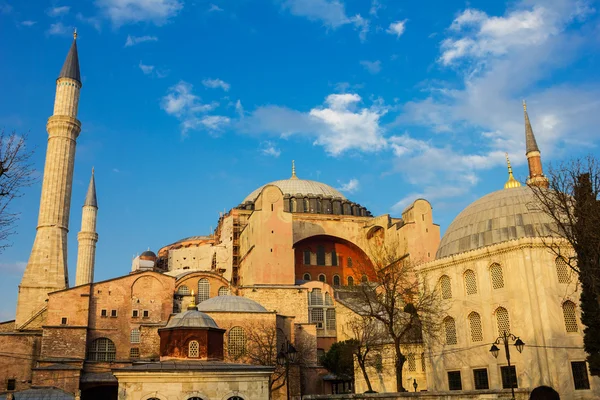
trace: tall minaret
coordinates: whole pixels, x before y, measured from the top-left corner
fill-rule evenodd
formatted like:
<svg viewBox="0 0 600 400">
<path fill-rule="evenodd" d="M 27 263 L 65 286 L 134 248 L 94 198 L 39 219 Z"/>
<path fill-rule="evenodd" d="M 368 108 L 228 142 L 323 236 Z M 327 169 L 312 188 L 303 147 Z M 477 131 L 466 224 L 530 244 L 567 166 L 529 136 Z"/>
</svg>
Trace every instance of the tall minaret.
<svg viewBox="0 0 600 400">
<path fill-rule="evenodd" d="M 542 168 L 541 155 L 534 135 L 528 115 L 526 102 L 523 101 L 525 124 L 526 150 L 526 156 L 528 161 L 529 171 L 529 175 L 527 181 L 528 185 L 532 186 L 549 187 L 549 180 L 544 176 Z"/>
<path fill-rule="evenodd" d="M 77 117 L 81 83 L 75 32 L 72 45 L 56 82 L 56 92 L 53 115 L 49 118 L 47 124 L 48 140 L 36 237 L 19 289 L 15 326 L 20 330 L 45 307 L 48 293 L 68 287 L 67 250 L 67 235 L 68 231 L 76 141 L 81 129 L 81 124 Z"/>
<path fill-rule="evenodd" d="M 95 184 L 94 170 L 92 168 L 92 174 L 84 204 L 82 212 L 82 219 L 81 230 L 78 235 L 78 251 L 76 275 L 76 286 L 87 284 L 93 282 L 95 260 L 96 244 L 98 240 L 98 235 L 96 232 L 96 224 L 98 207 L 97 202 Z"/>
</svg>

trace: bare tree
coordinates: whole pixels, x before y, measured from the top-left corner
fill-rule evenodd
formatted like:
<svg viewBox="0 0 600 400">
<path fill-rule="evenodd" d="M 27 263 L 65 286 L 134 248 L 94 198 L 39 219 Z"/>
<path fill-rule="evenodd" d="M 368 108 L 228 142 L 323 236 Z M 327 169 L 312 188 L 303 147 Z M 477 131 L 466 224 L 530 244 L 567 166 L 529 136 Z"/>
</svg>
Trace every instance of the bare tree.
<svg viewBox="0 0 600 400">
<path fill-rule="evenodd" d="M 370 282 L 364 282 L 355 286 L 348 301 L 353 303 L 356 312 L 380 322 L 383 326 L 393 345 L 395 357 L 395 370 L 397 391 L 402 392 L 407 390 L 403 386 L 402 369 L 407 357 L 403 354 L 402 346 L 423 343 L 423 332 L 427 333 L 427 337 L 437 336 L 436 332 L 440 332 L 441 322 L 440 316 L 444 314 L 444 302 L 435 290 L 430 290 L 421 280 L 409 258 L 409 254 L 400 254 L 399 246 L 392 246 L 379 243 L 370 250 L 371 265 L 363 264 L 357 267 L 356 273 L 361 275 L 375 278 Z"/>
<path fill-rule="evenodd" d="M 7 136 L 2 128 L 0 131 L 0 254 L 5 248 L 11 245 L 6 241 L 14 232 L 14 225 L 18 218 L 18 213 L 10 211 L 9 206 L 14 199 L 22 195 L 21 189 L 34 183 L 35 179 L 31 162 L 33 151 L 26 148 L 26 135 L 17 135 L 14 131 Z"/>
</svg>

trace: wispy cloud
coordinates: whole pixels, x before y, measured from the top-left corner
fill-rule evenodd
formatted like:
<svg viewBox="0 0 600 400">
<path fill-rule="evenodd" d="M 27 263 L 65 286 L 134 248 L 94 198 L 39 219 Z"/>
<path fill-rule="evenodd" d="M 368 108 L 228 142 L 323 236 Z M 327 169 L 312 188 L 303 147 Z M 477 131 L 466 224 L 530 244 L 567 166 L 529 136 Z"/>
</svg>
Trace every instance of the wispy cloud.
<svg viewBox="0 0 600 400">
<path fill-rule="evenodd" d="M 406 19 L 404 20 L 398 21 L 391 23 L 386 31 L 387 33 L 395 35 L 398 38 L 404 34 L 406 28 L 405 26 L 407 21 Z"/>
<path fill-rule="evenodd" d="M 27 263 L 23 261 L 18 261 L 16 262 L 1 262 L 0 265 L 0 271 L 4 274 L 6 274 L 18 276 L 22 275 L 26 267 Z"/>
<path fill-rule="evenodd" d="M 220 131 L 230 123 L 230 118 L 225 116 L 215 115 L 211 115 L 209 116 L 205 116 L 200 119 L 199 123 L 206 128 L 211 131 Z"/>
<path fill-rule="evenodd" d="M 128 35 L 124 47 L 128 47 L 136 45 L 140 43 L 142 43 L 152 41 L 158 41 L 158 38 L 155 36 L 139 36 L 139 37 Z"/>
<path fill-rule="evenodd" d="M 36 24 L 38 22 L 30 20 L 29 20 L 25 20 L 21 22 L 21 25 L 25 26 L 30 27 Z"/>
<path fill-rule="evenodd" d="M 98 0 L 94 3 L 101 11 L 102 15 L 111 20 L 113 24 L 117 27 L 130 23 L 149 22 L 159 26 L 167 23 L 170 19 L 178 14 L 183 8 L 183 0 Z"/>
<path fill-rule="evenodd" d="M 96 17 L 86 17 L 81 14 L 82 13 L 77 13 L 76 18 L 79 21 L 86 24 L 90 25 L 96 29 L 97 31 L 101 31 L 101 22 L 100 18 Z"/>
<path fill-rule="evenodd" d="M 369 12 L 369 14 L 375 17 L 377 17 L 378 11 L 384 8 L 383 4 L 379 1 L 381 0 L 372 0 L 371 2 L 371 6 Z"/>
<path fill-rule="evenodd" d="M 349 193 L 354 193 L 359 190 L 359 182 L 358 180 L 353 178 L 354 179 L 352 179 L 346 183 L 342 183 L 338 190 Z"/>
<path fill-rule="evenodd" d="M 202 83 L 205 87 L 212 88 L 220 88 L 227 92 L 230 88 L 230 84 L 220 79 L 204 79 L 203 81 L 202 79 Z"/>
<path fill-rule="evenodd" d="M 155 68 L 155 66 L 151 65 L 146 65 L 142 63 L 142 61 L 139 62 L 139 67 L 142 72 L 147 75 L 151 75 Z"/>
<path fill-rule="evenodd" d="M 46 14 L 51 17 L 56 17 L 63 16 L 69 13 L 71 7 L 67 6 L 59 6 L 57 7 L 52 7 L 46 10 Z"/>
<path fill-rule="evenodd" d="M 242 105 L 241 100 L 239 100 L 239 98 L 235 104 L 235 110 L 238 115 L 238 116 L 240 119 L 244 118 L 244 109 Z"/>
<path fill-rule="evenodd" d="M 208 12 L 220 12 L 225 11 L 222 8 L 217 5 L 213 4 L 210 4 L 210 6 L 208 10 Z"/>
<path fill-rule="evenodd" d="M 51 35 L 71 35 L 72 33 L 72 28 L 64 25 L 62 22 L 58 22 L 50 25 L 49 29 L 46 30 L 46 34 Z"/>
<path fill-rule="evenodd" d="M 364 61 L 360 61 L 360 63 L 369 73 L 374 74 L 378 74 L 381 70 L 381 61 L 377 60 L 376 61 L 372 61 L 362 60 Z"/>
<path fill-rule="evenodd" d="M 261 153 L 265 155 L 270 156 L 277 158 L 281 155 L 281 150 L 277 148 L 273 142 L 269 141 L 266 141 L 261 143 L 261 147 L 260 149 Z"/>
</svg>

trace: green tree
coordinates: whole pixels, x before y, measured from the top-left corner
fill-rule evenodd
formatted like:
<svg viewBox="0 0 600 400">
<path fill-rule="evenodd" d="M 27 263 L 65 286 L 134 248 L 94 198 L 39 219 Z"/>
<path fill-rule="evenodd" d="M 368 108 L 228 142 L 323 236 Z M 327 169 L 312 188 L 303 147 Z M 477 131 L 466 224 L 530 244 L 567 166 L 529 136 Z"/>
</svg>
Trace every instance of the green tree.
<svg viewBox="0 0 600 400">
<path fill-rule="evenodd" d="M 348 340 L 334 343 L 321 359 L 320 362 L 326 369 L 341 379 L 354 380 L 354 355 L 358 343 L 355 339 Z"/>
</svg>

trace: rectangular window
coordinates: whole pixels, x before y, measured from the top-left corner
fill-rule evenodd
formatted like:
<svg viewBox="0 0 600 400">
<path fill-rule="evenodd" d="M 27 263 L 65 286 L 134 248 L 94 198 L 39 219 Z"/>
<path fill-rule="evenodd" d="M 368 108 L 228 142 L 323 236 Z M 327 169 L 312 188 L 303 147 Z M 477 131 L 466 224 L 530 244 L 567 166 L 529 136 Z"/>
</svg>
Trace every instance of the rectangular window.
<svg viewBox="0 0 600 400">
<path fill-rule="evenodd" d="M 149 316 L 149 310 L 143 310 L 143 318 L 148 318 Z"/>
<path fill-rule="evenodd" d="M 67 319 L 66 317 L 62 317 L 61 320 L 61 325 L 66 325 L 67 323 Z"/>
<path fill-rule="evenodd" d="M 331 265 L 334 266 L 338 266 L 338 259 L 337 254 L 335 250 L 333 250 L 331 254 Z"/>
<path fill-rule="evenodd" d="M 111 317 L 117 317 L 117 310 L 111 310 Z"/>
<path fill-rule="evenodd" d="M 8 379 L 7 382 L 7 390 L 10 391 L 14 391 L 16 388 L 16 379 Z"/>
<path fill-rule="evenodd" d="M 140 353 L 139 348 L 130 348 L 130 358 L 138 358 L 140 357 Z"/>
<path fill-rule="evenodd" d="M 324 349 L 318 348 L 317 351 L 317 365 L 321 366 L 322 365 L 321 362 L 322 359 L 325 355 L 325 353 Z"/>
<path fill-rule="evenodd" d="M 108 311 L 106 309 L 102 309 L 101 312 L 101 317 L 107 317 L 108 315 Z"/>
<path fill-rule="evenodd" d="M 326 312 L 326 329 L 329 330 L 336 330 L 336 320 L 335 309 L 327 309 Z"/>
<path fill-rule="evenodd" d="M 448 382 L 449 390 L 462 390 L 462 386 L 461 373 L 460 371 L 450 371 L 447 373 L 448 377 Z"/>
<path fill-rule="evenodd" d="M 303 260 L 304 265 L 311 265 L 311 254 L 310 250 L 307 250 L 303 252 Z"/>
<path fill-rule="evenodd" d="M 511 387 L 511 379 L 512 381 L 512 387 L 514 388 L 518 388 L 518 385 L 515 366 L 511 366 L 509 372 L 509 367 L 507 366 L 503 366 L 499 369 L 501 369 L 502 384 L 503 389 L 510 389 Z"/>
<path fill-rule="evenodd" d="M 317 246 L 316 263 L 316 264 L 320 266 L 324 266 L 325 264 L 325 250 L 323 246 Z"/>
<path fill-rule="evenodd" d="M 587 365 L 585 361 L 581 361 L 579 362 L 571 362 L 574 384 L 575 390 L 585 390 L 590 389 L 588 374 Z"/>
<path fill-rule="evenodd" d="M 139 310 L 132 310 L 132 317 L 135 318 L 139 317 Z"/>
<path fill-rule="evenodd" d="M 484 390 L 489 389 L 488 374 L 487 369 L 483 368 L 483 369 L 473 369 L 475 388 L 477 390 Z"/>
</svg>

